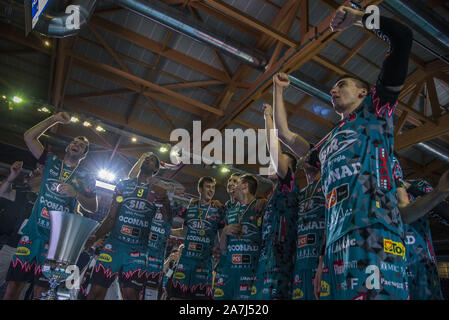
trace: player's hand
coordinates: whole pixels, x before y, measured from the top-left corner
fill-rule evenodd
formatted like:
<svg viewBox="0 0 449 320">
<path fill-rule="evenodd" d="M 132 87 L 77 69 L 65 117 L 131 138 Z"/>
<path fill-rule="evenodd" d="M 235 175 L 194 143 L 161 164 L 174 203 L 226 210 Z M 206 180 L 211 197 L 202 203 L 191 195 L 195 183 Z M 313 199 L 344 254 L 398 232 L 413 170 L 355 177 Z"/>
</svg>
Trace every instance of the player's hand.
<svg viewBox="0 0 449 320">
<path fill-rule="evenodd" d="M 218 200 L 212 200 L 211 202 L 211 206 L 215 208 L 218 208 L 222 206 L 221 202 Z"/>
<path fill-rule="evenodd" d="M 437 186 L 436 189 L 439 192 L 449 194 L 449 170 L 447 170 L 441 177 Z"/>
<path fill-rule="evenodd" d="M 260 213 L 261 212 L 264 210 L 268 202 L 267 199 L 261 198 L 256 200 L 254 208 L 256 212 Z"/>
<path fill-rule="evenodd" d="M 289 86 L 290 84 L 290 80 L 287 74 L 285 73 L 278 73 L 273 76 L 273 81 L 275 86 L 278 87 L 285 88 Z"/>
<path fill-rule="evenodd" d="M 70 184 L 64 183 L 58 185 L 57 190 L 60 194 L 65 195 L 71 197 L 75 197 L 77 194 L 76 190 L 70 185 Z"/>
<path fill-rule="evenodd" d="M 7 180 L 11 182 L 17 178 L 21 171 L 23 166 L 23 162 L 21 161 L 17 161 L 13 163 L 10 168 L 10 173 L 7 179 Z"/>
<path fill-rule="evenodd" d="M 147 152 L 143 153 L 140 157 L 140 160 L 144 161 L 144 160 L 152 155 L 152 152 Z"/>
<path fill-rule="evenodd" d="M 264 103 L 262 107 L 263 113 L 264 111 L 264 116 L 265 118 L 268 117 L 272 118 L 273 117 L 273 113 L 272 106 L 270 104 Z"/>
<path fill-rule="evenodd" d="M 54 118 L 57 122 L 65 124 L 70 123 L 71 117 L 69 113 L 65 112 L 59 112 L 53 116 Z"/>
<path fill-rule="evenodd" d="M 236 237 L 240 237 L 241 235 L 242 229 L 242 225 L 238 223 L 236 224 L 231 224 L 224 227 L 223 232 L 226 235 L 230 235 Z"/>
<path fill-rule="evenodd" d="M 198 198 L 194 199 L 192 198 L 190 201 L 190 206 L 193 206 L 197 204 L 198 202 L 199 204 L 199 199 Z"/>
<path fill-rule="evenodd" d="M 337 31 L 341 31 L 355 24 L 356 23 L 360 22 L 365 12 L 345 6 L 340 6 L 337 10 L 330 24 L 331 29 L 335 32 Z"/>
</svg>

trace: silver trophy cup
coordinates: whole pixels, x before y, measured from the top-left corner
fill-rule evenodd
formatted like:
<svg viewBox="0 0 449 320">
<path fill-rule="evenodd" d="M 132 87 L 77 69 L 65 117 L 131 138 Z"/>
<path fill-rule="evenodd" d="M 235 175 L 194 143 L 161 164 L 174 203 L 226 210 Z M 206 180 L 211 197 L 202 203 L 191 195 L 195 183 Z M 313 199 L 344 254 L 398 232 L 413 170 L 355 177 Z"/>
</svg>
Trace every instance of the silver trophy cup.
<svg viewBox="0 0 449 320">
<path fill-rule="evenodd" d="M 76 263 L 82 251 L 87 240 L 100 223 L 96 221 L 76 214 L 59 211 L 49 211 L 51 225 L 49 246 L 46 260 L 43 266 L 42 272 L 49 281 L 50 290 L 42 295 L 41 300 L 66 300 L 70 299 L 70 292 L 65 286 L 57 287 L 70 276 L 73 269 L 76 268 Z M 74 266 L 74 268 L 69 268 L 69 266 Z"/>
</svg>

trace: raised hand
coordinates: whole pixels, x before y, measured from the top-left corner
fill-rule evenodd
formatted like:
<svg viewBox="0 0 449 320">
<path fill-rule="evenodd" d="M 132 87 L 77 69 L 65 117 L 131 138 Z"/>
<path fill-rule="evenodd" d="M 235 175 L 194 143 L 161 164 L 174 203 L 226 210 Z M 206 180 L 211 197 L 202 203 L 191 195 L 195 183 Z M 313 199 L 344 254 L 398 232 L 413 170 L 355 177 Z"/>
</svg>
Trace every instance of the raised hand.
<svg viewBox="0 0 449 320">
<path fill-rule="evenodd" d="M 23 163 L 22 161 L 17 161 L 13 163 L 10 168 L 10 173 L 7 180 L 11 182 L 17 178 L 20 173 L 22 169 Z"/>
<path fill-rule="evenodd" d="M 57 190 L 60 194 L 65 195 L 71 197 L 75 197 L 77 194 L 76 190 L 69 184 L 65 183 L 63 183 L 58 185 Z"/>
<path fill-rule="evenodd" d="M 364 12 L 345 6 L 340 6 L 337 10 L 335 15 L 332 20 L 330 24 L 331 29 L 335 32 L 337 31 L 341 31 L 355 24 L 356 23 L 361 22 Z"/>
<path fill-rule="evenodd" d="M 289 76 L 285 73 L 278 73 L 273 76 L 273 81 L 275 86 L 279 87 L 284 88 L 288 87 L 290 85 L 290 81 Z"/>
<path fill-rule="evenodd" d="M 56 120 L 61 123 L 66 124 L 70 122 L 71 118 L 70 114 L 66 112 L 60 112 L 54 115 L 55 120 Z"/>
</svg>

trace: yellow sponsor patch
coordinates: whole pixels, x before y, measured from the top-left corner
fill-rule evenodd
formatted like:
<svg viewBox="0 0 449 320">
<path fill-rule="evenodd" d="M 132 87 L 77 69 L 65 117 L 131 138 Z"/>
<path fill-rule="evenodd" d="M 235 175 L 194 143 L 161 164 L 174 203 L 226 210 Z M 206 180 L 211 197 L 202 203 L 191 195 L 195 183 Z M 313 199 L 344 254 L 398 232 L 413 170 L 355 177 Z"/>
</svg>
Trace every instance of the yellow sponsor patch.
<svg viewBox="0 0 449 320">
<path fill-rule="evenodd" d="M 123 201 L 123 197 L 121 196 L 117 196 L 116 198 L 116 202 L 121 203 Z"/>
<path fill-rule="evenodd" d="M 256 286 L 253 285 L 251 289 L 251 295 L 255 295 L 257 293 L 257 289 Z"/>
<path fill-rule="evenodd" d="M 377 208 L 380 208 L 380 204 L 377 200 L 376 203 Z"/>
<path fill-rule="evenodd" d="M 18 255 L 28 255 L 30 254 L 30 250 L 28 248 L 24 247 L 17 247 L 17 249 L 15 250 L 17 250 L 15 254 Z"/>
<path fill-rule="evenodd" d="M 321 281 L 321 290 L 320 297 L 325 297 L 329 296 L 330 292 L 330 286 L 327 282 L 323 281 Z"/>
<path fill-rule="evenodd" d="M 218 288 L 217 287 L 214 291 L 214 297 L 220 297 L 224 296 L 224 293 L 222 289 Z"/>
<path fill-rule="evenodd" d="M 101 253 L 98 258 L 98 260 L 104 262 L 108 262 L 106 263 L 112 262 L 112 257 L 110 255 L 103 253 Z"/>
<path fill-rule="evenodd" d="M 304 296 L 304 294 L 302 290 L 298 288 L 293 291 L 292 298 L 293 300 L 302 299 Z"/>
<path fill-rule="evenodd" d="M 259 228 L 262 224 L 262 216 L 260 216 L 261 217 L 258 217 L 257 221 L 257 225 Z"/>
<path fill-rule="evenodd" d="M 185 279 L 185 274 L 180 272 L 176 272 L 173 276 L 173 278 L 183 280 L 181 279 Z"/>
<path fill-rule="evenodd" d="M 390 253 L 394 255 L 402 256 L 403 259 L 405 259 L 405 248 L 403 244 L 399 242 L 395 242 L 389 239 L 384 239 L 384 251 L 388 253 Z"/>
</svg>

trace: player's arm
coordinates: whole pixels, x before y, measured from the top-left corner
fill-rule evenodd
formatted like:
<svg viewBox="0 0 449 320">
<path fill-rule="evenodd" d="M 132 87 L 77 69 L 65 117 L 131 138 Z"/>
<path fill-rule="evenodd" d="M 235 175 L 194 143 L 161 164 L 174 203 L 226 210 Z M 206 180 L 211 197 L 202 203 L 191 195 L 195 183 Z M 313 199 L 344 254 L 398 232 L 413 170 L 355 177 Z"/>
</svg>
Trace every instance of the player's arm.
<svg viewBox="0 0 449 320">
<path fill-rule="evenodd" d="M 95 237 L 96 239 L 100 239 L 104 237 L 105 235 L 111 231 L 114 225 L 114 223 L 120 210 L 121 205 L 116 199 L 116 195 L 114 195 L 110 208 L 107 215 L 102 222 L 100 226 L 95 233 Z"/>
<path fill-rule="evenodd" d="M 98 200 L 96 195 L 93 197 L 87 196 L 81 193 L 77 193 L 76 199 L 84 209 L 92 213 L 96 212 L 98 207 Z"/>
<path fill-rule="evenodd" d="M 11 165 L 10 169 L 10 173 L 5 181 L 1 184 L 0 189 L 0 197 L 7 199 L 11 201 L 15 201 L 16 195 L 16 190 L 12 190 L 11 187 L 12 182 L 17 178 L 20 173 L 22 169 L 23 163 L 22 161 L 16 161 Z"/>
<path fill-rule="evenodd" d="M 321 290 L 321 286 L 322 272 L 324 264 L 324 259 L 326 244 L 326 240 L 327 236 L 325 233 L 321 247 L 320 253 L 317 270 L 313 280 L 314 292 L 315 297 L 318 301 L 320 298 Z"/>
<path fill-rule="evenodd" d="M 182 208 L 178 213 L 177 216 L 182 218 L 184 219 L 184 223 L 183 223 L 181 228 L 171 229 L 170 235 L 184 238 L 186 235 L 187 231 L 185 227 L 185 220 L 186 216 L 187 208 L 183 207 Z M 192 204 L 194 199 L 191 199 L 191 200 L 188 207 L 190 207 Z"/>
<path fill-rule="evenodd" d="M 141 155 L 141 156 L 131 169 L 128 174 L 128 178 L 130 179 L 135 178 L 137 177 L 140 171 L 142 165 L 146 158 L 152 153 L 149 152 L 147 152 Z"/>
<path fill-rule="evenodd" d="M 39 140 L 39 137 L 46 131 L 57 123 L 61 123 L 65 124 L 70 122 L 70 115 L 65 112 L 60 112 L 54 115 L 53 115 L 37 124 L 28 130 L 24 134 L 24 139 L 27 146 L 30 151 L 36 159 L 39 159 L 42 155 L 44 151 L 44 147 Z"/>
<path fill-rule="evenodd" d="M 377 83 L 377 89 L 384 88 L 392 92 L 400 92 L 403 86 L 408 70 L 408 63 L 412 45 L 413 35 L 411 30 L 403 24 L 393 19 L 381 16 L 379 19 L 379 29 L 374 29 L 376 35 L 387 42 L 389 46 L 388 53 L 384 61 Z M 371 14 L 345 6 L 341 6 L 337 11 L 331 23 L 331 27 L 333 31 L 341 31 L 353 25 L 365 27 L 367 20 L 370 18 Z"/>
<path fill-rule="evenodd" d="M 406 206 L 400 205 L 399 204 L 399 208 L 403 222 L 409 224 L 417 220 L 422 217 L 443 201 L 449 196 L 449 169 L 441 177 L 437 187 L 431 192 L 425 195 Z"/>
<path fill-rule="evenodd" d="M 263 105 L 264 110 L 265 126 L 265 131 L 267 139 L 267 147 L 270 154 L 271 163 L 277 174 L 280 178 L 284 179 L 288 173 L 289 165 L 289 157 L 282 153 L 281 148 L 279 143 L 277 143 L 277 148 L 273 150 L 270 149 L 272 143 L 271 139 L 273 138 L 270 133 L 273 129 L 274 131 L 273 112 L 271 107 L 268 103 Z"/>
<path fill-rule="evenodd" d="M 288 126 L 287 112 L 286 111 L 283 97 L 284 89 L 289 86 L 290 82 L 287 74 L 283 73 L 277 73 L 273 78 L 273 111 L 274 129 L 276 129 L 279 140 L 283 143 L 299 157 L 304 156 L 309 150 L 309 143 L 304 138 L 290 130 Z"/>
</svg>

